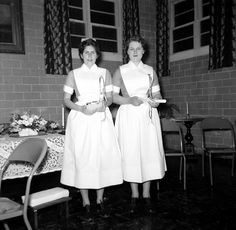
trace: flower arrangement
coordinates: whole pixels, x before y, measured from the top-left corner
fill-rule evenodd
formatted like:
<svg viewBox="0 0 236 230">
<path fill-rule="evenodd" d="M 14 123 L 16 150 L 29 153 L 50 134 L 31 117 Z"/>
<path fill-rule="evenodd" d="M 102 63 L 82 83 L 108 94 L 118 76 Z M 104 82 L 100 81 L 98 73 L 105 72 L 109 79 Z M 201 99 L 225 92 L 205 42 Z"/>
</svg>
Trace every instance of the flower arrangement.
<svg viewBox="0 0 236 230">
<path fill-rule="evenodd" d="M 58 129 L 59 127 L 59 123 L 54 121 L 47 121 L 46 125 L 45 125 L 47 132 L 53 132 L 53 131 Z"/>
<path fill-rule="evenodd" d="M 54 130 L 58 128 L 59 128 L 59 124 L 56 122 L 52 121 L 48 121 L 46 120 L 41 116 L 36 115 L 29 112 L 24 112 L 22 115 L 18 114 L 12 114 L 12 115 L 10 119 L 9 132 L 12 133 L 18 133 L 24 129 L 31 129 L 36 132 L 44 131 L 45 132 L 49 130 Z"/>
</svg>

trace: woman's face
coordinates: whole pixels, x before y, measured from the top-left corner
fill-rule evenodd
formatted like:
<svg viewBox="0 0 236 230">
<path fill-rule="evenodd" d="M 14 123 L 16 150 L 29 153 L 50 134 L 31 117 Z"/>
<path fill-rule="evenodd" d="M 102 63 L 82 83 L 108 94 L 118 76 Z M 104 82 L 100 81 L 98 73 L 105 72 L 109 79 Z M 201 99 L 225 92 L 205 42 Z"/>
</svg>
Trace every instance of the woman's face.
<svg viewBox="0 0 236 230">
<path fill-rule="evenodd" d="M 129 43 L 129 46 L 127 52 L 130 60 L 135 63 L 139 63 L 141 60 L 143 56 L 144 52 L 144 50 L 140 42 L 134 41 L 133 41 Z"/>
<path fill-rule="evenodd" d="M 97 58 L 97 54 L 95 48 L 92 46 L 86 46 L 83 52 L 82 57 L 82 58 L 84 62 L 89 68 L 93 66 L 95 63 Z"/>
</svg>

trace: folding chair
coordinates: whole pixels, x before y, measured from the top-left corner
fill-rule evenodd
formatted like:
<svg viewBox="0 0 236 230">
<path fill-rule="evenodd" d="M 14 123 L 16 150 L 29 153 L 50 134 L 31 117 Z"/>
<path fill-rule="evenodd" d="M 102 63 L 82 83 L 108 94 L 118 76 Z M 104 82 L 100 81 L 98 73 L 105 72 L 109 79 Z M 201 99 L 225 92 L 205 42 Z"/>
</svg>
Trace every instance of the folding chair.
<svg viewBox="0 0 236 230">
<path fill-rule="evenodd" d="M 209 160 L 210 182 L 211 186 L 213 186 L 213 179 L 212 158 L 218 156 L 218 157 L 223 156 L 231 156 L 232 158 L 232 163 L 231 174 L 233 177 L 234 173 L 234 161 L 236 152 L 235 137 L 235 132 L 233 126 L 229 120 L 225 118 L 213 117 L 208 117 L 210 118 L 205 118 L 201 123 L 200 128 L 201 126 L 202 146 L 203 151 L 202 158 L 202 176 L 205 176 L 205 157 L 208 156 Z M 223 143 L 216 146 L 215 144 L 213 145 L 210 140 L 216 134 L 215 138 L 219 138 L 217 139 L 222 140 L 225 138 L 229 139 Z"/>
<path fill-rule="evenodd" d="M 6 230 L 9 230 L 9 226 L 6 222 L 11 219 L 22 215 L 26 226 L 28 230 L 33 230 L 28 219 L 27 213 L 28 209 L 29 196 L 31 187 L 31 182 L 33 177 L 35 173 L 45 156 L 47 151 L 47 144 L 45 140 L 38 138 L 28 138 L 21 142 L 13 151 L 11 155 L 10 155 L 0 171 L 0 192 L 1 190 L 1 185 L 3 174 L 10 164 L 15 163 L 29 163 L 32 165 L 32 169 L 28 177 L 26 185 L 25 194 L 25 199 L 23 204 L 14 201 L 6 197 L 0 197 L 0 221 L 2 221 L 4 226 Z"/>
<path fill-rule="evenodd" d="M 163 141 L 165 154 L 166 157 L 178 157 L 180 158 L 179 175 L 179 180 L 182 180 L 182 168 L 183 170 L 183 186 L 185 191 L 186 189 L 186 158 L 184 152 L 183 138 L 182 131 L 179 125 L 172 119 L 161 118 L 161 123 L 163 137 Z M 170 148 L 167 142 L 167 138 L 168 136 L 174 138 L 177 142 L 175 145 Z M 157 188 L 159 191 L 159 182 Z"/>
</svg>

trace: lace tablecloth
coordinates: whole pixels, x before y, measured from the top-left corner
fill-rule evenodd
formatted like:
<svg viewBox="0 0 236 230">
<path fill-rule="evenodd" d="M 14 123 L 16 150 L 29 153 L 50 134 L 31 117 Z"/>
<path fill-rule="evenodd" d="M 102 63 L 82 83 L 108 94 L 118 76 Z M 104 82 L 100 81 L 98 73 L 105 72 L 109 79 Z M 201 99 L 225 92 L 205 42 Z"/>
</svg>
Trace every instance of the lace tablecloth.
<svg viewBox="0 0 236 230">
<path fill-rule="evenodd" d="M 56 134 L 48 134 L 50 135 L 40 136 L 36 136 L 46 140 L 48 147 L 48 152 L 45 158 L 38 169 L 36 173 L 36 174 L 40 174 L 57 171 L 61 170 L 62 166 L 63 155 L 64 149 L 64 135 Z M 6 138 L 1 138 L 0 141 L 0 169 L 1 169 L 4 163 L 15 147 L 26 138 L 18 138 L 8 137 Z M 23 177 L 28 176 L 31 169 L 30 165 L 26 163 L 27 164 L 13 164 L 8 167 L 4 174 L 3 179 L 10 179 L 19 178 Z"/>
</svg>

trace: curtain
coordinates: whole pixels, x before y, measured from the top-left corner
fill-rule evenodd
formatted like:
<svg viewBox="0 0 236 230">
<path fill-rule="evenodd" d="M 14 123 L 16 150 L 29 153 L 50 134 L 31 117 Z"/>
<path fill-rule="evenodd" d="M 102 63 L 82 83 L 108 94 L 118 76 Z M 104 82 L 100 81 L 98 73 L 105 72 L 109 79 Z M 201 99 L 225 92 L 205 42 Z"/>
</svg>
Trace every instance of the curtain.
<svg viewBox="0 0 236 230">
<path fill-rule="evenodd" d="M 138 0 L 123 0 L 123 63 L 127 63 L 128 61 L 128 56 L 126 50 L 126 46 L 125 46 L 128 39 L 132 36 L 137 35 L 140 33 L 139 16 Z"/>
<path fill-rule="evenodd" d="M 168 0 L 158 0 L 156 5 L 156 24 L 157 22 L 156 28 L 157 26 L 156 35 L 156 70 L 158 77 L 167 76 L 170 74 L 169 63 L 169 25 L 168 4 Z"/>
<path fill-rule="evenodd" d="M 211 23 L 210 34 L 209 57 L 209 69 L 215 69 L 235 65 L 236 60 L 235 53 L 236 52 L 235 48 L 236 38 L 235 7 L 235 0 L 211 0 L 211 12 L 210 17 Z"/>
<path fill-rule="evenodd" d="M 47 74 L 67 74 L 72 68 L 72 61 L 70 40 L 69 25 L 69 21 L 67 0 L 45 0 L 44 7 L 45 12 L 44 17 L 44 36 L 45 58 L 45 66 Z"/>
</svg>

